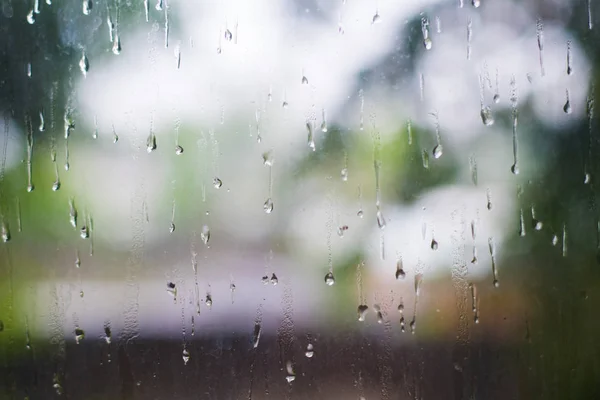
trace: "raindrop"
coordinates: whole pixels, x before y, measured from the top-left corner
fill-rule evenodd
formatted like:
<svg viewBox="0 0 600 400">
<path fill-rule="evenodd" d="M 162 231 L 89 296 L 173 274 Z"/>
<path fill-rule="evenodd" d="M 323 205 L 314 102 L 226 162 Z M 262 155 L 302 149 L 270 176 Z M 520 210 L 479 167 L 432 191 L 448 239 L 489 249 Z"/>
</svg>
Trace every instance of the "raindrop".
<svg viewBox="0 0 600 400">
<path fill-rule="evenodd" d="M 430 37 L 429 28 L 429 21 L 427 18 L 423 17 L 421 21 L 421 25 L 423 37 L 423 44 L 426 50 L 430 50 L 432 47 L 432 41 Z"/>
<path fill-rule="evenodd" d="M 75 330 L 75 336 L 76 344 L 78 344 L 85 338 L 85 334 L 84 330 L 78 327 L 76 327 Z"/>
<path fill-rule="evenodd" d="M 303 76 L 301 82 L 304 85 L 308 85 L 308 80 L 306 76 Z"/>
<path fill-rule="evenodd" d="M 526 236 L 526 233 L 525 224 L 523 211 L 521 208 L 520 213 L 519 221 L 520 223 L 519 235 L 522 237 Z"/>
<path fill-rule="evenodd" d="M 33 9 L 31 9 L 29 13 L 27 15 L 27 21 L 29 24 L 33 24 L 37 21 L 36 20 L 35 14 Z"/>
<path fill-rule="evenodd" d="M 262 154 L 263 164 L 270 167 L 273 166 L 274 160 L 272 156 L 272 151 L 267 151 Z"/>
<path fill-rule="evenodd" d="M 346 225 L 338 227 L 337 233 L 339 237 L 343 237 L 346 230 L 348 230 L 348 226 Z"/>
<path fill-rule="evenodd" d="M 386 225 L 386 221 L 380 209 L 378 209 L 376 214 L 377 222 L 379 229 L 385 229 Z"/>
<path fill-rule="evenodd" d="M 181 155 L 184 151 L 183 147 L 179 145 L 178 144 L 175 148 L 175 154 L 177 155 Z"/>
<path fill-rule="evenodd" d="M 435 251 L 436 250 L 438 249 L 438 242 L 433 238 L 432 237 L 431 246 L 430 244 L 431 249 Z"/>
<path fill-rule="evenodd" d="M 348 170 L 347 168 L 343 168 L 340 173 L 342 181 L 346 182 L 348 179 Z"/>
<path fill-rule="evenodd" d="M 27 68 L 26 73 L 27 77 L 31 78 L 32 74 L 32 68 L 31 63 L 27 63 Z"/>
<path fill-rule="evenodd" d="M 278 278 L 275 273 L 273 273 L 270 280 L 271 284 L 275 286 L 276 285 L 278 284 Z"/>
<path fill-rule="evenodd" d="M 209 225 L 204 225 L 200 234 L 201 239 L 203 243 L 204 243 L 207 247 L 210 239 L 210 230 L 208 226 Z"/>
<path fill-rule="evenodd" d="M 357 215 L 359 218 L 363 218 L 364 214 L 362 209 L 359 209 L 358 213 L 357 211 Z"/>
<path fill-rule="evenodd" d="M 113 54 L 118 55 L 120 54 L 122 50 L 121 45 L 120 37 L 119 37 L 118 33 L 116 33 L 114 38 L 112 50 Z"/>
<path fill-rule="evenodd" d="M 6 243 L 9 241 L 10 241 L 11 237 L 10 231 L 8 225 L 4 222 L 3 221 L 0 230 L 1 237 L 3 242 Z"/>
<path fill-rule="evenodd" d="M 182 352 L 182 358 L 185 366 L 188 363 L 190 359 L 190 355 L 187 349 L 184 348 Z"/>
<path fill-rule="evenodd" d="M 438 159 L 442 156 L 443 152 L 443 148 L 441 144 L 439 144 L 435 146 L 432 153 L 434 157 L 434 158 Z"/>
<path fill-rule="evenodd" d="M 482 121 L 485 126 L 491 126 L 495 123 L 492 113 L 491 108 L 488 106 L 482 105 L 481 109 L 480 114 Z"/>
<path fill-rule="evenodd" d="M 227 41 L 231 41 L 233 37 L 232 32 L 228 29 L 226 29 L 224 35 L 224 36 Z"/>
<path fill-rule="evenodd" d="M 519 165 L 515 163 L 515 164 L 512 165 L 510 171 L 511 169 L 511 173 L 515 174 L 513 175 L 518 175 L 520 171 L 518 166 Z"/>
<path fill-rule="evenodd" d="M 532 219 L 532 226 L 534 230 L 540 231 L 543 227 L 543 223 L 539 220 L 536 217 L 534 206 L 531 207 Z"/>
<path fill-rule="evenodd" d="M 268 275 L 264 275 L 261 279 L 262 283 L 265 285 L 267 285 L 269 283 L 269 279 Z"/>
<path fill-rule="evenodd" d="M 296 381 L 296 375 L 294 374 L 294 370 L 292 367 L 292 362 L 290 361 L 289 360 L 286 364 L 287 375 L 285 378 L 285 379 L 288 383 L 292 383 L 295 379 Z"/>
<path fill-rule="evenodd" d="M 377 323 L 382 324 L 383 322 L 383 317 L 380 306 L 377 304 L 375 304 L 373 308 L 374 308 L 375 312 L 376 310 Z"/>
<path fill-rule="evenodd" d="M 45 130 L 45 121 L 44 116 L 42 111 L 40 111 L 39 114 L 40 119 L 40 123 L 38 129 L 40 132 L 44 132 Z"/>
<path fill-rule="evenodd" d="M 313 345 L 309 343 L 306 348 L 305 355 L 308 358 L 312 358 L 314 354 L 314 347 Z"/>
<path fill-rule="evenodd" d="M 264 202 L 263 206 L 264 212 L 268 214 L 272 213 L 274 206 L 274 204 L 271 198 L 269 198 Z"/>
<path fill-rule="evenodd" d="M 368 313 L 368 306 L 363 304 L 358 306 L 357 311 L 358 317 L 358 321 L 363 322 L 365 321 L 367 313 Z"/>
<path fill-rule="evenodd" d="M 500 95 L 496 93 L 493 97 L 493 100 L 495 104 L 498 104 L 500 101 Z"/>
<path fill-rule="evenodd" d="M 163 0 L 157 0 L 157 2 L 155 6 L 155 9 L 158 11 L 162 11 L 163 9 Z"/>
<path fill-rule="evenodd" d="M 174 297 L 175 300 L 177 296 L 177 291 L 176 284 L 173 282 L 167 282 L 167 289 L 166 289 L 168 294 Z"/>
<path fill-rule="evenodd" d="M 216 176 L 213 180 L 213 186 L 217 189 L 221 188 L 223 184 L 221 179 L 217 177 Z"/>
<path fill-rule="evenodd" d="M 53 183 L 52 188 L 53 191 L 58 191 L 60 189 L 61 185 L 60 181 L 58 179 Z"/>
<path fill-rule="evenodd" d="M 205 305 L 210 308 L 212 307 L 213 302 L 212 297 L 211 295 L 207 293 L 205 300 Z"/>
<path fill-rule="evenodd" d="M 335 284 L 335 280 L 334 276 L 332 272 L 328 272 L 325 276 L 324 279 L 325 283 L 329 286 L 331 286 Z"/>
<path fill-rule="evenodd" d="M 306 125 L 308 132 L 308 147 L 313 151 L 317 150 L 316 149 L 314 137 L 313 128 L 312 124 L 309 122 L 307 122 Z"/>
<path fill-rule="evenodd" d="M 557 235 L 555 234 L 553 234 L 551 241 L 552 245 L 555 246 L 558 244 L 559 240 Z"/>
<path fill-rule="evenodd" d="M 84 77 L 86 77 L 89 70 L 89 61 L 84 51 L 83 53 L 82 51 L 82 56 L 79 62 L 79 67 Z"/>
<path fill-rule="evenodd" d="M 92 0 L 83 0 L 82 10 L 84 15 L 88 15 L 90 14 L 93 7 L 93 3 Z"/>
<path fill-rule="evenodd" d="M 381 18 L 377 10 L 372 19 L 372 24 L 376 24 L 381 22 Z"/>
<path fill-rule="evenodd" d="M 472 0 L 472 5 L 476 8 L 480 7 L 481 3 L 481 1 L 479 0 Z"/>
<path fill-rule="evenodd" d="M 573 113 L 572 112 L 572 109 L 570 101 L 569 91 L 567 88 L 566 93 L 566 101 L 563 107 L 563 109 L 564 113 L 569 114 Z"/>
<path fill-rule="evenodd" d="M 150 153 L 156 149 L 157 148 L 156 137 L 153 131 L 152 133 L 152 130 L 147 138 L 146 144 L 147 146 L 147 152 Z"/>
<path fill-rule="evenodd" d="M 429 155 L 427 151 L 425 150 L 423 150 L 422 155 L 422 161 L 424 169 L 429 169 Z"/>
<path fill-rule="evenodd" d="M 406 274 L 403 268 L 402 260 L 401 259 L 397 261 L 397 268 L 395 274 L 396 281 L 397 280 L 404 280 L 406 276 Z"/>
<path fill-rule="evenodd" d="M 257 323 L 255 323 L 252 342 L 253 344 L 253 348 L 257 348 L 259 344 L 260 339 L 262 330 L 261 324 Z"/>
<path fill-rule="evenodd" d="M 89 231 L 87 226 L 85 225 L 84 224 L 80 230 L 80 237 L 83 239 L 88 239 L 89 237 Z"/>
<path fill-rule="evenodd" d="M 169 228 L 169 233 L 173 233 L 174 232 L 176 228 L 174 223 L 172 222 L 171 221 Z"/>
</svg>

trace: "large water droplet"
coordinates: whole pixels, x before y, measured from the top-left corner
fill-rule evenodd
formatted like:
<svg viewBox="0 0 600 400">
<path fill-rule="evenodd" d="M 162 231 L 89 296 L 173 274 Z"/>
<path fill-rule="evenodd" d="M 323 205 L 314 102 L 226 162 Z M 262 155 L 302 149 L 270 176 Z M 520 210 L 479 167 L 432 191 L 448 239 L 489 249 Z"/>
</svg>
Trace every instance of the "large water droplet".
<svg viewBox="0 0 600 400">
<path fill-rule="evenodd" d="M 182 352 L 182 358 L 185 366 L 189 362 L 190 358 L 190 355 L 188 350 L 184 348 Z"/>
<path fill-rule="evenodd" d="M 156 137 L 154 133 L 155 132 L 150 132 L 149 137 L 148 135 L 146 143 L 147 147 L 147 152 L 150 153 L 156 149 L 157 147 Z"/>
<path fill-rule="evenodd" d="M 121 45 L 120 38 L 118 34 L 116 34 L 113 41 L 113 45 L 112 50 L 113 54 L 118 55 L 120 54 L 122 50 Z"/>
<path fill-rule="evenodd" d="M 358 306 L 357 311 L 358 317 L 358 321 L 363 322 L 365 321 L 367 312 L 368 312 L 368 306 L 363 304 L 362 304 Z"/>
<path fill-rule="evenodd" d="M 27 18 L 26 18 L 28 23 L 30 24 L 34 24 L 36 21 L 36 19 L 35 14 L 33 9 L 32 8 L 28 14 L 27 13 Z"/>
<path fill-rule="evenodd" d="M 183 147 L 179 145 L 178 144 L 175 148 L 175 154 L 177 155 L 181 155 L 184 151 Z"/>
<path fill-rule="evenodd" d="M 491 109 L 489 106 L 482 106 L 480 113 L 481 118 L 483 123 L 485 126 L 489 126 L 493 125 L 495 121 L 494 120 Z"/>
<path fill-rule="evenodd" d="M 232 32 L 228 29 L 226 29 L 224 35 L 224 37 L 227 41 L 231 41 L 233 37 Z"/>
<path fill-rule="evenodd" d="M 84 51 L 82 54 L 82 56 L 79 62 L 79 67 L 84 77 L 86 77 L 89 70 L 89 61 Z"/>
<path fill-rule="evenodd" d="M 341 178 L 344 182 L 348 180 L 348 170 L 347 168 L 343 168 L 341 171 Z"/>
<path fill-rule="evenodd" d="M 9 241 L 10 241 L 11 238 L 10 231 L 7 224 L 3 222 L 0 229 L 1 230 L 0 234 L 1 234 L 2 241 L 5 243 Z"/>
<path fill-rule="evenodd" d="M 301 82 L 303 85 L 307 85 L 308 84 L 308 80 L 306 76 L 303 76 Z"/>
<path fill-rule="evenodd" d="M 264 202 L 263 206 L 264 212 L 268 214 L 272 213 L 274 206 L 274 204 L 271 198 L 269 198 Z"/>
<path fill-rule="evenodd" d="M 334 276 L 332 272 L 328 272 L 325 276 L 324 280 L 327 285 L 330 286 L 334 285 L 335 284 L 335 280 Z"/>
<path fill-rule="evenodd" d="M 438 145 L 434 147 L 432 154 L 433 154 L 434 158 L 438 159 L 442 156 L 443 152 L 443 148 L 441 144 L 438 144 Z"/>
<path fill-rule="evenodd" d="M 93 3 L 92 0 L 83 0 L 82 10 L 84 15 L 88 15 L 90 14 L 93 7 Z"/>
<path fill-rule="evenodd" d="M 386 226 L 386 221 L 381 211 L 382 210 L 377 210 L 376 216 L 377 220 L 378 227 L 383 230 Z"/>
<path fill-rule="evenodd" d="M 223 184 L 221 179 L 217 177 L 216 176 L 213 180 L 213 186 L 217 189 L 221 188 Z"/>
<path fill-rule="evenodd" d="M 274 272 L 271 277 L 270 281 L 272 285 L 277 285 L 278 283 L 278 278 Z"/>
<path fill-rule="evenodd" d="M 563 109 L 564 113 L 569 114 L 570 114 L 572 113 L 572 109 L 571 104 L 569 99 L 567 99 L 565 105 L 564 103 Z"/>
<path fill-rule="evenodd" d="M 312 358 L 314 354 L 314 347 L 313 345 L 309 343 L 306 348 L 305 355 L 308 358 Z"/>
<path fill-rule="evenodd" d="M 210 239 L 210 230 L 208 226 L 209 225 L 204 225 L 200 234 L 201 239 L 207 247 Z"/>
<path fill-rule="evenodd" d="M 85 338 L 85 334 L 84 330 L 78 327 L 76 327 L 75 330 L 75 339 L 77 344 L 78 344 Z"/>
</svg>

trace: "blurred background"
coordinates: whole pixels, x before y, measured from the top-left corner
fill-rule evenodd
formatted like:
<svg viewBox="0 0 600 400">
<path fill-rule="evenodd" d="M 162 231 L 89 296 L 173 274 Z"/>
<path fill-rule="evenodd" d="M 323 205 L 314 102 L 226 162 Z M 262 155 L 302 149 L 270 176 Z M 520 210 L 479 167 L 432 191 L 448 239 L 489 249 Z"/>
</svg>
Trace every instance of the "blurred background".
<svg viewBox="0 0 600 400">
<path fill-rule="evenodd" d="M 596 182 L 600 172 L 595 86 L 599 63 L 600 4 L 590 0 L 423 0 L 410 2 L 353 0 L 133 0 L 0 0 L 0 111 L 2 115 L 0 185 L 0 398 L 12 399 L 572 399 L 600 398 L 600 323 L 595 315 L 600 303 L 600 228 Z"/>
</svg>

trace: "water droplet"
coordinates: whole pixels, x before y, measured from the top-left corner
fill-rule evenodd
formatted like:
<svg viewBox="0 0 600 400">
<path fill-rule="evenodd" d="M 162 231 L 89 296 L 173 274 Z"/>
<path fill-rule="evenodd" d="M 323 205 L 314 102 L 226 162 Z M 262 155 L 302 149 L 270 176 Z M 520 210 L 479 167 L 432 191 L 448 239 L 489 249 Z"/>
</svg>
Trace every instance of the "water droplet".
<svg viewBox="0 0 600 400">
<path fill-rule="evenodd" d="M 278 279 L 275 273 L 273 273 L 271 277 L 270 281 L 272 285 L 277 285 L 278 283 Z"/>
<path fill-rule="evenodd" d="M 306 76 L 303 76 L 301 82 L 304 85 L 308 85 L 308 80 Z"/>
<path fill-rule="evenodd" d="M 326 121 L 324 120 L 323 120 L 320 127 L 322 132 L 326 133 L 328 130 L 328 126 Z"/>
<path fill-rule="evenodd" d="M 29 13 L 27 15 L 27 21 L 29 24 L 33 24 L 37 21 L 36 20 L 35 14 L 33 9 L 31 9 Z"/>
<path fill-rule="evenodd" d="M 565 105 L 564 103 L 563 109 L 564 113 L 569 114 L 573 113 L 572 112 L 572 109 L 571 104 L 569 99 L 567 98 Z"/>
<path fill-rule="evenodd" d="M 210 230 L 208 226 L 209 225 L 204 225 L 200 234 L 201 239 L 203 243 L 204 243 L 207 247 L 210 239 Z"/>
<path fill-rule="evenodd" d="M 404 280 L 406 276 L 406 274 L 404 270 L 403 270 L 401 266 L 399 267 L 398 267 L 396 271 L 395 276 L 397 280 Z"/>
<path fill-rule="evenodd" d="M 432 47 L 432 41 L 429 37 L 424 39 L 423 43 L 426 50 L 430 50 Z"/>
<path fill-rule="evenodd" d="M 378 209 L 376 215 L 378 227 L 383 230 L 386 226 L 386 221 L 381 211 L 381 210 Z"/>
<path fill-rule="evenodd" d="M 472 0 L 472 5 L 476 8 L 477 8 L 481 5 L 481 1 L 479 0 Z"/>
<path fill-rule="evenodd" d="M 334 285 L 335 284 L 335 280 L 334 276 L 332 272 L 328 272 L 325 276 L 324 280 L 327 285 L 330 286 Z"/>
<path fill-rule="evenodd" d="M 372 24 L 376 24 L 381 22 L 381 18 L 379 14 L 377 13 L 379 12 L 376 12 L 372 19 Z"/>
<path fill-rule="evenodd" d="M 0 229 L 1 231 L 1 237 L 3 242 L 6 243 L 10 241 L 11 237 L 10 231 L 7 224 L 4 222 L 3 222 Z"/>
<path fill-rule="evenodd" d="M 182 358 L 185 366 L 188 363 L 190 359 L 190 355 L 187 349 L 184 348 L 182 352 Z"/>
<path fill-rule="evenodd" d="M 228 29 L 226 29 L 224 35 L 224 37 L 227 41 L 231 41 L 233 37 L 232 32 Z"/>
<path fill-rule="evenodd" d="M 205 305 L 210 308 L 212 307 L 213 302 L 212 297 L 211 295 L 207 293 L 205 300 Z"/>
<path fill-rule="evenodd" d="M 511 166 L 511 173 L 515 174 L 513 175 L 518 175 L 520 171 L 518 165 L 518 163 L 517 165 L 516 163 Z"/>
<path fill-rule="evenodd" d="M 259 323 L 255 323 L 252 342 L 253 344 L 253 348 L 257 348 L 259 344 L 260 339 L 262 330 L 261 324 Z"/>
<path fill-rule="evenodd" d="M 213 186 L 217 189 L 221 188 L 223 184 L 221 179 L 217 177 L 216 176 L 213 180 Z"/>
<path fill-rule="evenodd" d="M 305 355 L 308 358 L 312 358 L 314 354 L 314 347 L 313 345 L 309 343 L 306 348 Z"/>
<path fill-rule="evenodd" d="M 481 109 L 480 114 L 482 121 L 485 126 L 489 126 L 493 125 L 495 121 L 494 120 L 490 106 L 486 106 L 482 105 Z"/>
<path fill-rule="evenodd" d="M 540 231 L 543 227 L 543 223 L 535 218 L 533 218 L 532 221 L 532 226 L 535 230 Z"/>
<path fill-rule="evenodd" d="M 364 214 L 363 210 L 361 209 L 357 212 L 357 216 L 360 218 L 363 218 Z"/>
<path fill-rule="evenodd" d="M 269 283 L 269 279 L 268 275 L 264 275 L 261 279 L 262 283 L 265 285 L 267 285 Z"/>
<path fill-rule="evenodd" d="M 343 168 L 341 171 L 341 178 L 344 182 L 348 180 L 348 170 L 347 168 Z"/>
<path fill-rule="evenodd" d="M 295 375 L 287 375 L 286 377 L 286 381 L 289 383 L 293 382 L 295 379 L 296 378 Z"/>
<path fill-rule="evenodd" d="M 558 244 L 559 240 L 557 235 L 555 234 L 553 234 L 551 241 L 552 245 L 555 246 Z"/>
<path fill-rule="evenodd" d="M 584 176 L 584 184 L 589 184 L 591 181 L 591 174 L 586 172 Z"/>
<path fill-rule="evenodd" d="M 272 151 L 268 151 L 262 154 L 263 164 L 270 167 L 273 166 L 274 160 L 272 156 Z"/>
<path fill-rule="evenodd" d="M 28 184 L 26 189 L 28 193 L 29 192 L 32 192 L 35 188 L 36 187 L 32 184 Z"/>
<path fill-rule="evenodd" d="M 115 34 L 115 37 L 114 37 L 112 50 L 113 54 L 118 55 L 120 54 L 122 50 L 121 45 L 120 38 L 118 34 Z"/>
<path fill-rule="evenodd" d="M 78 327 L 76 327 L 75 330 L 75 339 L 77 344 L 78 344 L 85 338 L 85 334 L 84 330 Z"/>
<path fill-rule="evenodd" d="M 500 96 L 499 94 L 495 94 L 493 97 L 493 101 L 496 105 L 497 104 L 500 102 Z"/>
<path fill-rule="evenodd" d="M 498 279 L 494 279 L 493 281 L 493 285 L 496 289 L 497 288 L 499 287 L 499 283 Z"/>
<path fill-rule="evenodd" d="M 175 154 L 177 155 L 181 155 L 184 151 L 183 147 L 179 145 L 178 144 L 175 148 Z"/>
<path fill-rule="evenodd" d="M 174 223 L 172 222 L 171 221 L 169 228 L 169 233 L 173 233 L 174 232 L 176 228 Z"/>
<path fill-rule="evenodd" d="M 348 230 L 348 226 L 346 225 L 338 227 L 337 233 L 339 237 L 343 237 L 346 230 Z"/>
<path fill-rule="evenodd" d="M 290 106 L 289 105 L 287 101 L 283 101 L 282 104 L 282 108 L 286 109 Z"/>
<path fill-rule="evenodd" d="M 272 213 L 274 206 L 273 202 L 271 198 L 269 198 L 264 202 L 263 206 L 264 212 L 268 214 Z"/>
<path fill-rule="evenodd" d="M 416 319 L 412 318 L 414 319 L 410 322 L 411 334 L 415 334 L 416 330 Z"/>
<path fill-rule="evenodd" d="M 60 189 L 61 185 L 60 181 L 58 180 L 57 180 L 53 183 L 52 188 L 53 191 L 58 191 Z"/>
<path fill-rule="evenodd" d="M 93 7 L 93 3 L 92 0 L 83 0 L 82 10 L 84 15 L 88 15 L 90 14 Z"/>
<path fill-rule="evenodd" d="M 443 148 L 441 144 L 438 144 L 438 145 L 434 147 L 432 154 L 433 154 L 434 158 L 438 159 L 442 156 L 443 152 Z"/>
<path fill-rule="evenodd" d="M 149 137 L 148 135 L 146 143 L 147 147 L 147 152 L 150 153 L 156 149 L 157 148 L 156 137 L 154 133 L 155 132 L 150 132 Z"/>
<path fill-rule="evenodd" d="M 358 306 L 357 311 L 358 317 L 358 321 L 363 322 L 364 322 L 366 318 L 366 314 L 368 313 L 368 306 L 363 304 Z"/>
<path fill-rule="evenodd" d="M 89 237 L 89 231 L 87 226 L 85 225 L 84 224 L 80 230 L 80 237 L 83 239 L 88 239 Z"/>
<path fill-rule="evenodd" d="M 82 56 L 79 62 L 79 67 L 84 77 L 86 77 L 89 70 L 89 61 L 84 51 L 82 54 Z"/>
</svg>

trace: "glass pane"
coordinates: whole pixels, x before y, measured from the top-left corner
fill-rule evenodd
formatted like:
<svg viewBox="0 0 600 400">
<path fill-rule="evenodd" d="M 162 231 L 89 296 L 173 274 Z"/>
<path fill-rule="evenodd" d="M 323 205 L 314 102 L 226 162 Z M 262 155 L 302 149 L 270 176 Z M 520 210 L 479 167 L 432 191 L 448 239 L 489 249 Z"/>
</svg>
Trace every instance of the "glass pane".
<svg viewBox="0 0 600 400">
<path fill-rule="evenodd" d="M 598 20 L 600 5 L 590 0 L 519 1 L 491 0 L 406 1 L 320 0 L 178 0 L 0 0 L 0 144 L 0 398 L 15 399 L 426 399 L 599 398 L 600 324 L 594 314 L 600 304 L 600 231 L 597 178 L 600 172 L 595 86 L 598 73 Z"/>
</svg>

